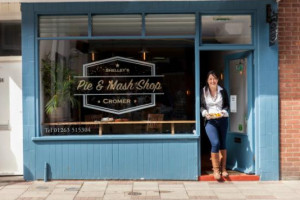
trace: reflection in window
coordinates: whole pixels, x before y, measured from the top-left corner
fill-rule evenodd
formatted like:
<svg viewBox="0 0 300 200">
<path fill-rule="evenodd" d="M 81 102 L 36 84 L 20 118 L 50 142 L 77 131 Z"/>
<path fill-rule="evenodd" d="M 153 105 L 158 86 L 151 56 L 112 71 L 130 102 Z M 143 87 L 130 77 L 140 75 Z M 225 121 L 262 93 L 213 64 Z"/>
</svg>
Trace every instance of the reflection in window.
<svg viewBox="0 0 300 200">
<path fill-rule="evenodd" d="M 195 33 L 195 15 L 193 14 L 148 14 L 145 19 L 146 29 L 146 35 L 152 35 L 150 36 L 157 35 L 194 35 Z"/>
<path fill-rule="evenodd" d="M 39 36 L 42 37 L 54 37 L 73 36 L 87 36 L 88 34 L 88 16 L 85 16 L 75 15 L 73 16 L 40 16 L 39 19 Z"/>
<path fill-rule="evenodd" d="M 190 40 L 94 40 L 87 41 L 81 40 L 46 40 L 40 42 L 40 92 L 41 96 L 40 111 L 42 125 L 41 135 L 123 134 L 142 133 L 192 133 L 194 129 L 195 112 L 194 47 L 194 42 Z"/>
<path fill-rule="evenodd" d="M 93 16 L 93 35 L 96 36 L 122 36 L 137 35 L 141 35 L 142 27 L 142 16 L 140 15 L 97 15 Z"/>
<path fill-rule="evenodd" d="M 202 43 L 207 44 L 207 43 L 220 44 L 251 44 L 252 40 L 251 39 L 251 15 L 224 15 L 222 16 L 216 15 L 212 16 L 202 16 L 201 19 L 202 41 Z"/>
</svg>

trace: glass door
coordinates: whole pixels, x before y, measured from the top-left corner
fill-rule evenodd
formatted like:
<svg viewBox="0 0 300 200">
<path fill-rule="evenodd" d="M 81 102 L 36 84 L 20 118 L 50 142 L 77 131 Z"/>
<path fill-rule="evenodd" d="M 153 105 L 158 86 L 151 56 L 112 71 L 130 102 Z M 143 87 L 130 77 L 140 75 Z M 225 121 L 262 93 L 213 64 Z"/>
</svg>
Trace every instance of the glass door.
<svg viewBox="0 0 300 200">
<path fill-rule="evenodd" d="M 246 51 L 227 55 L 225 58 L 225 76 L 224 80 L 225 86 L 228 92 L 230 104 L 230 112 L 229 125 L 227 139 L 228 156 L 227 163 L 227 168 L 249 174 L 254 173 L 254 164 L 255 160 L 254 153 L 254 142 L 253 119 L 253 86 L 252 81 L 253 77 L 252 73 L 253 69 L 253 56 L 251 51 Z"/>
</svg>

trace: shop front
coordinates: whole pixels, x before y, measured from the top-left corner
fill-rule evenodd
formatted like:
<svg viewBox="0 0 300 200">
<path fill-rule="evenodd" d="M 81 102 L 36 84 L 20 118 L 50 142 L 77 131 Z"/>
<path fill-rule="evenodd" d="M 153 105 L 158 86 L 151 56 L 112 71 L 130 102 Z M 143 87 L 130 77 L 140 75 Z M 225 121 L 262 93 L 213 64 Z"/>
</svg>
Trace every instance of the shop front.
<svg viewBox="0 0 300 200">
<path fill-rule="evenodd" d="M 266 21 L 268 4 L 275 10 L 278 6 L 272 1 L 234 1 L 196 2 L 182 1 L 180 2 L 117 2 L 61 3 L 22 3 L 22 28 L 24 131 L 24 176 L 25 180 L 46 179 L 131 179 L 198 180 L 205 170 L 209 148 L 200 113 L 200 92 L 206 81 L 206 73 L 210 70 L 216 70 L 220 76 L 220 84 L 228 90 L 231 104 L 229 129 L 227 142 L 229 154 L 228 159 L 228 167 L 233 170 L 260 176 L 260 180 L 279 180 L 278 131 L 278 54 L 277 45 L 270 43 L 270 24 Z"/>
</svg>

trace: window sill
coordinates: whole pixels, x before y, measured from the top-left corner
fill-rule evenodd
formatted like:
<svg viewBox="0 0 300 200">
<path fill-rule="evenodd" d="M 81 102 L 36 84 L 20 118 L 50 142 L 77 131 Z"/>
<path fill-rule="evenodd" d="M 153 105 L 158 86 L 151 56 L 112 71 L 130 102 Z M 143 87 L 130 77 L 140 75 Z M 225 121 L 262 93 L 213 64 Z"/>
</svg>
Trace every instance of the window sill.
<svg viewBox="0 0 300 200">
<path fill-rule="evenodd" d="M 147 134 L 149 135 L 123 135 L 119 136 L 111 135 L 104 135 L 100 136 L 96 135 L 94 136 L 50 136 L 34 137 L 33 136 L 32 141 L 36 142 L 49 141 L 87 141 L 92 140 L 90 141 L 101 140 L 155 140 L 162 139 L 166 140 L 171 139 L 199 139 L 200 135 L 190 134 L 185 134 L 167 135 L 155 134 L 157 135 L 151 134 L 153 135 Z"/>
</svg>

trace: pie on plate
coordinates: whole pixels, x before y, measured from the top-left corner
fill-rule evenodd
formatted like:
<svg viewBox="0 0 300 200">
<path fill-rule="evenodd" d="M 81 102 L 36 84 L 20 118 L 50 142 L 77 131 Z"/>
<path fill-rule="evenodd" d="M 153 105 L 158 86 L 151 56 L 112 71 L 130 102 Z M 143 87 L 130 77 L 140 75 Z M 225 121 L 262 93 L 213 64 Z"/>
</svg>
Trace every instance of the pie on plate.
<svg viewBox="0 0 300 200">
<path fill-rule="evenodd" d="M 222 114 L 220 113 L 210 113 L 209 116 L 214 119 L 222 117 Z"/>
</svg>

